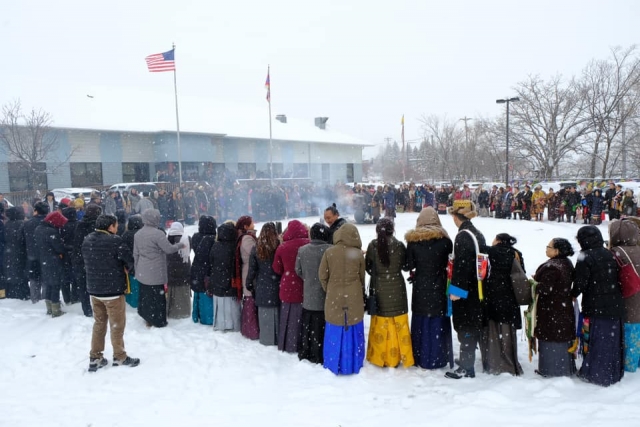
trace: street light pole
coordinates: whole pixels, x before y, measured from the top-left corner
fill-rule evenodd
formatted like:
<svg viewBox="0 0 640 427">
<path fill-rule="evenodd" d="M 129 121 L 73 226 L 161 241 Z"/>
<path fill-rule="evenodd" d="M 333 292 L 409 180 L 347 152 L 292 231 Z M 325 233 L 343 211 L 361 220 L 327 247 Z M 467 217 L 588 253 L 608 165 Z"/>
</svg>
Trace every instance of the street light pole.
<svg viewBox="0 0 640 427">
<path fill-rule="evenodd" d="M 506 147 L 505 154 L 506 160 L 505 181 L 505 185 L 509 186 L 509 117 L 510 105 L 509 107 L 510 102 L 515 102 L 519 101 L 519 97 L 513 97 L 511 98 L 499 99 L 495 102 L 501 104 L 506 103 Z"/>
</svg>

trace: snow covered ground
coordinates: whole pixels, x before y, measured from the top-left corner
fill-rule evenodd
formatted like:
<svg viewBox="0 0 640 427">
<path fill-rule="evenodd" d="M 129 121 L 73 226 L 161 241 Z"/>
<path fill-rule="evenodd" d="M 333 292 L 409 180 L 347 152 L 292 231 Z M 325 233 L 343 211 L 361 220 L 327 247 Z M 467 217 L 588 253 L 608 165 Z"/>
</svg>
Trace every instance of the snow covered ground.
<svg viewBox="0 0 640 427">
<path fill-rule="evenodd" d="M 593 426 L 636 426 L 640 417 L 640 373 L 626 375 L 621 383 L 605 389 L 568 378 L 544 379 L 533 374 L 538 359 L 529 364 L 525 341 L 519 341 L 519 357 L 525 373 L 522 377 L 478 375 L 475 379 L 451 380 L 444 378 L 444 370 L 426 371 L 417 368 L 381 369 L 366 363 L 359 375 L 338 378 L 320 366 L 298 361 L 297 356 L 282 353 L 245 339 L 238 333 L 220 333 L 189 320 L 171 321 L 167 328 L 147 330 L 135 311 L 129 307 L 125 341 L 129 355 L 141 358 L 141 366 L 134 368 L 109 366 L 94 374 L 87 373 L 92 320 L 82 316 L 78 305 L 65 308 L 70 313 L 58 319 L 46 318 L 44 304 L 4 300 L 0 304 L 0 426 L 157 426 L 351 426 L 446 426 L 469 425 L 489 426 L 568 425 Z M 490 243 L 498 232 L 507 232 L 517 237 L 530 275 L 545 259 L 545 247 L 552 237 L 566 237 L 579 249 L 575 236 L 580 225 L 477 218 L 473 221 Z M 396 220 L 398 238 L 414 225 L 417 214 L 401 213 Z M 358 226 L 365 247 L 374 236 L 373 225 Z M 450 216 L 440 216 L 445 227 L 453 237 L 456 229 Z M 107 337 L 106 356 L 111 360 L 111 347 Z M 318 218 L 303 218 L 304 223 L 312 224 Z M 606 236 L 606 222 L 601 228 Z"/>
</svg>

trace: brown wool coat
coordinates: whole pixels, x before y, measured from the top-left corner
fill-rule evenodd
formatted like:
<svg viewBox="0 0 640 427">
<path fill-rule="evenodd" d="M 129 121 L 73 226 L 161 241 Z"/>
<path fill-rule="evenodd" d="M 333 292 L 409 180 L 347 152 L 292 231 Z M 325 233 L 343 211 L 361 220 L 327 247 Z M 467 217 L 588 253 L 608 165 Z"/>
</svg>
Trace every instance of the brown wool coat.
<svg viewBox="0 0 640 427">
<path fill-rule="evenodd" d="M 537 321 L 534 333 L 537 338 L 544 341 L 559 342 L 567 342 L 574 339 L 576 330 L 572 298 L 570 292 L 575 273 L 571 260 L 564 258 L 553 258 L 538 267 L 534 277 L 538 283 L 536 290 L 538 295 L 537 306 Z"/>
<path fill-rule="evenodd" d="M 322 258 L 318 272 L 318 276 L 323 288 L 327 294 L 325 302 L 325 320 L 334 325 L 342 326 L 347 325 L 352 326 L 362 321 L 364 317 L 365 274 L 365 261 L 361 250 L 362 244 L 357 228 L 352 224 L 345 224 L 334 233 L 334 246 L 326 250 Z"/>
<path fill-rule="evenodd" d="M 626 253 L 638 272 L 640 272 L 640 246 L 637 245 L 640 241 L 640 228 L 633 222 L 625 219 L 621 221 L 614 221 L 609 224 L 610 245 L 612 250 L 622 261 L 625 265 L 629 261 L 624 254 Z M 625 310 L 625 315 L 624 319 L 626 323 L 640 323 L 640 293 L 623 299 Z"/>
</svg>

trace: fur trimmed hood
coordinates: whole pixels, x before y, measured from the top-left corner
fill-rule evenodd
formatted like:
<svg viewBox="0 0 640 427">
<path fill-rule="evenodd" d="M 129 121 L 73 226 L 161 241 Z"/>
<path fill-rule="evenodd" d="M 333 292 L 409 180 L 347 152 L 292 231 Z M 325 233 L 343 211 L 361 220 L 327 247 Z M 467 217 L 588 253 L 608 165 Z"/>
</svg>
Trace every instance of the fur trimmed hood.
<svg viewBox="0 0 640 427">
<path fill-rule="evenodd" d="M 444 238 L 450 239 L 448 235 L 445 230 L 441 227 L 435 226 L 424 226 L 408 231 L 405 235 L 405 239 L 407 243 L 434 240 Z"/>
</svg>

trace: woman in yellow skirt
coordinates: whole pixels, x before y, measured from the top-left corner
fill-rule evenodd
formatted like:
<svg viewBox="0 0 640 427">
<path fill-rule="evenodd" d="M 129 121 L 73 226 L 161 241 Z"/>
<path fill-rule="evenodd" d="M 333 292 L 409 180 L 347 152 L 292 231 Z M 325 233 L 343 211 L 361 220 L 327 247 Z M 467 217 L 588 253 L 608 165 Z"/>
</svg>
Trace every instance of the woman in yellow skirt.
<svg viewBox="0 0 640 427">
<path fill-rule="evenodd" d="M 389 218 L 381 218 L 376 225 L 377 238 L 369 244 L 366 254 L 366 270 L 370 275 L 369 296 L 375 298 L 375 311 L 371 315 L 371 319 L 366 359 L 372 364 L 382 367 L 397 367 L 400 363 L 405 367 L 414 366 L 414 361 L 408 315 L 408 306 L 406 284 L 401 270 L 406 270 L 406 246 L 394 237 L 394 222 Z"/>
</svg>

